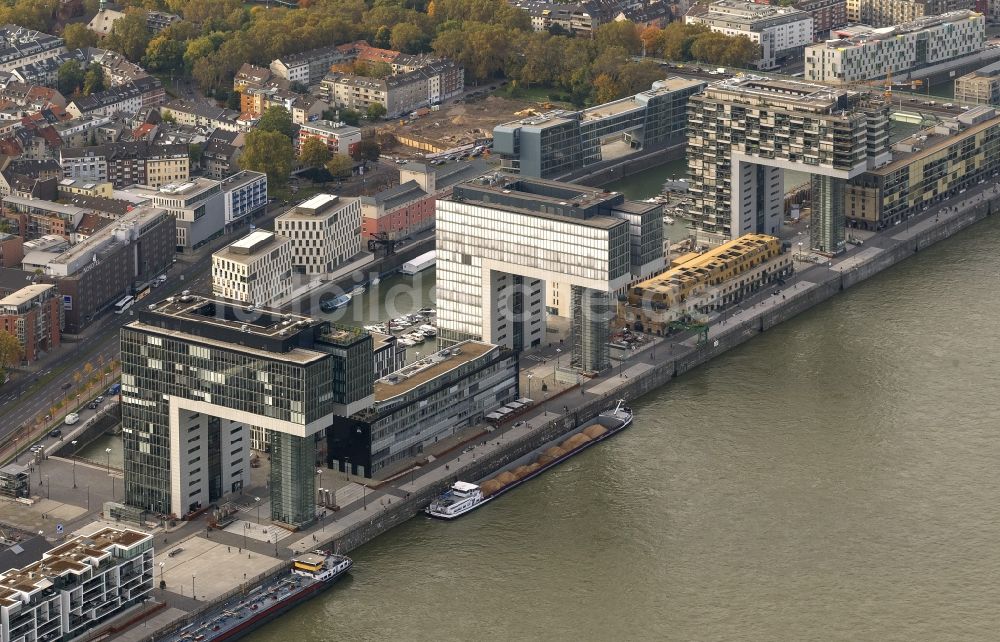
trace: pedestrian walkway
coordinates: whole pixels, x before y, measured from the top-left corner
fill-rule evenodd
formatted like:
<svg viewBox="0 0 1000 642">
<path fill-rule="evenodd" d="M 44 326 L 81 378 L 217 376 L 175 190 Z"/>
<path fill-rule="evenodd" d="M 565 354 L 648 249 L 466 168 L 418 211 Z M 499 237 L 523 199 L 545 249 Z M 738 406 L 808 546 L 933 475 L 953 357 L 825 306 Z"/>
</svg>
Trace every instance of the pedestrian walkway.
<svg viewBox="0 0 1000 642">
<path fill-rule="evenodd" d="M 605 395 L 610 393 L 614 390 L 628 384 L 630 379 L 634 379 L 653 369 L 652 365 L 645 363 L 638 363 L 625 368 L 618 374 L 610 374 L 605 378 L 601 379 L 594 385 L 590 386 L 588 392 L 597 395 Z"/>
</svg>

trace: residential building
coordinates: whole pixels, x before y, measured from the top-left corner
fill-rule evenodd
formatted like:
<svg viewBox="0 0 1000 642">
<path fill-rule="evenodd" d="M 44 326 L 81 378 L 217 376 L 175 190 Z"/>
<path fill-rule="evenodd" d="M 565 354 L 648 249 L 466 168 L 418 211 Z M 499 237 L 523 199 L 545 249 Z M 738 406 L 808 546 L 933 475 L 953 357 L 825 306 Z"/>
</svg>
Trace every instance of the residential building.
<svg viewBox="0 0 1000 642">
<path fill-rule="evenodd" d="M 1000 62 L 997 62 L 955 79 L 954 92 L 956 100 L 969 103 L 1000 105 Z"/>
<path fill-rule="evenodd" d="M 548 32 L 557 27 L 576 36 L 590 37 L 598 23 L 591 7 L 584 4 L 539 3 L 528 8 L 533 30 L 539 32 Z"/>
<path fill-rule="evenodd" d="M 51 284 L 32 284 L 0 299 L 0 330 L 4 331 L 16 336 L 22 349 L 22 361 L 33 362 L 38 360 L 43 353 L 59 346 L 62 328 L 64 324 L 62 299 L 55 285 Z"/>
<path fill-rule="evenodd" d="M 813 20 L 813 41 L 819 41 L 829 37 L 832 30 L 840 28 L 848 24 L 847 4 L 846 0 L 798 0 L 792 6 L 797 9 L 809 13 Z"/>
<path fill-rule="evenodd" d="M 273 74 L 290 82 L 296 82 L 308 86 L 318 82 L 327 72 L 331 65 L 350 59 L 335 46 L 328 46 L 307 51 L 283 56 L 271 62 L 269 68 Z"/>
<path fill-rule="evenodd" d="M 81 222 L 87 211 L 82 208 L 65 203 L 58 203 L 51 200 L 23 196 L 12 194 L 3 198 L 3 204 L 6 209 L 5 216 L 10 220 L 16 220 L 17 233 L 29 241 L 50 235 L 67 239 Z"/>
<path fill-rule="evenodd" d="M 688 98 L 704 89 L 706 82 L 676 77 L 670 77 L 653 83 L 651 89 L 629 97 L 576 112 L 556 110 L 494 127 L 494 153 L 501 155 L 501 168 L 506 172 L 539 178 L 562 177 L 610 158 L 620 158 L 622 142 L 633 149 L 646 151 L 666 146 L 683 144 L 686 132 Z"/>
<path fill-rule="evenodd" d="M 67 105 L 66 111 L 75 118 L 88 114 L 107 115 L 122 114 L 131 115 L 151 106 L 161 104 L 165 99 L 165 91 L 158 78 L 147 76 L 124 84 L 114 86 L 106 90 L 75 99 Z"/>
<path fill-rule="evenodd" d="M 84 637 L 88 631 L 150 598 L 154 583 L 154 564 L 153 535 L 134 530 L 106 527 L 87 537 L 75 537 L 43 553 L 41 560 L 0 574 L 0 634 L 3 640 L 66 640 Z"/>
<path fill-rule="evenodd" d="M 300 126 L 298 137 L 296 141 L 297 152 L 301 150 L 302 143 L 310 139 L 316 139 L 323 143 L 332 154 L 350 155 L 355 145 L 361 141 L 361 130 L 357 127 L 347 125 L 343 123 L 326 120 L 318 120 L 306 123 Z"/>
<path fill-rule="evenodd" d="M 224 199 L 225 225 L 227 230 L 232 229 L 239 225 L 247 224 L 265 211 L 268 200 L 267 178 L 265 173 L 244 170 L 221 181 Z"/>
<path fill-rule="evenodd" d="M 964 10 L 936 16 L 930 16 L 894 26 L 878 29 L 860 25 L 841 31 L 833 31 L 836 38 L 806 47 L 804 77 L 808 80 L 836 83 L 848 83 L 884 78 L 889 74 L 897 78 L 904 78 L 913 71 L 932 65 L 957 59 L 979 52 L 985 45 L 985 19 L 981 14 Z"/>
<path fill-rule="evenodd" d="M 234 81 L 233 90 L 238 93 L 243 93 L 248 88 L 261 88 L 267 86 L 281 86 L 286 89 L 288 88 L 288 80 L 275 76 L 270 69 L 253 65 L 248 63 L 244 63 L 234 76 Z"/>
<path fill-rule="evenodd" d="M 124 451 L 125 501 L 128 505 L 182 517 L 240 491 L 250 478 L 250 426 L 265 430 L 270 448 L 270 505 L 272 521 L 296 527 L 315 521 L 316 435 L 325 431 L 337 416 L 348 416 L 372 405 L 372 338 L 360 328 L 339 328 L 323 320 L 266 309 L 251 309 L 229 301 L 188 294 L 139 310 L 138 319 L 122 327 L 122 412 Z"/>
<path fill-rule="evenodd" d="M 400 465 L 416 458 L 435 443 L 482 421 L 488 413 L 518 398 L 518 356 L 513 350 L 476 341 L 465 341 L 427 356 L 375 382 L 373 405 L 347 418 L 337 418 L 328 433 L 328 458 L 331 466 L 367 477 L 382 478 L 389 473 L 398 472 Z"/>
<path fill-rule="evenodd" d="M 955 11 L 976 9 L 976 0 L 855 0 L 857 7 L 857 17 L 851 22 L 859 22 L 877 28 L 893 26 L 917 20 L 926 17 L 939 16 Z"/>
<path fill-rule="evenodd" d="M 688 212 L 698 239 L 716 244 L 751 233 L 777 234 L 783 215 L 783 171 L 792 169 L 810 174 L 813 207 L 810 228 L 810 247 L 818 252 L 837 253 L 844 249 L 844 190 L 849 179 L 889 161 L 889 107 L 880 97 L 807 82 L 761 78 L 746 74 L 713 84 L 689 100 L 688 162 L 690 206 Z"/>
<path fill-rule="evenodd" d="M 197 127 L 201 127 L 235 132 L 242 131 L 237 121 L 240 114 L 236 111 L 222 108 L 213 107 L 201 102 L 193 102 L 180 99 L 175 99 L 161 106 L 160 113 L 165 117 L 171 117 L 179 124 Z"/>
<path fill-rule="evenodd" d="M 473 338 L 517 351 L 541 345 L 545 338 L 545 290 L 549 281 L 564 284 L 571 290 L 574 334 L 572 352 L 574 366 L 585 371 L 601 371 L 609 367 L 609 297 L 634 281 L 660 271 L 664 267 L 662 205 L 628 201 L 620 194 L 572 184 L 524 177 L 499 176 L 454 186 L 452 197 L 436 201 L 438 339 L 445 345 Z"/>
<path fill-rule="evenodd" d="M 702 253 L 689 257 L 678 265 L 630 288 L 626 305 L 620 305 L 623 319 L 630 327 L 661 335 L 668 334 L 672 323 L 704 319 L 708 314 L 738 303 L 746 297 L 780 279 L 789 276 L 793 270 L 791 255 L 783 251 L 781 238 L 758 234 L 747 234 Z"/>
<path fill-rule="evenodd" d="M 276 305 L 291 292 L 292 281 L 291 260 L 291 239 L 263 230 L 255 230 L 245 237 L 230 244 L 212 255 L 212 290 L 214 295 L 260 307 Z"/>
<path fill-rule="evenodd" d="M 10 71 L 17 67 L 50 59 L 60 55 L 66 51 L 63 40 L 48 34 L 12 24 L 0 26 L 0 71 Z"/>
<path fill-rule="evenodd" d="M 845 197 L 847 222 L 853 227 L 871 230 L 891 228 L 931 205 L 985 181 L 996 182 L 1000 171 L 1000 114 L 994 106 L 979 105 L 954 118 L 945 119 L 935 126 L 920 131 L 894 144 L 892 150 L 892 161 L 851 179 Z"/>
<path fill-rule="evenodd" d="M 224 233 L 226 200 L 222 185 L 219 181 L 196 177 L 186 182 L 165 184 L 158 187 L 136 185 L 129 189 L 128 193 L 135 197 L 148 199 L 152 205 L 164 209 L 176 219 L 176 252 L 191 252 Z"/>
<path fill-rule="evenodd" d="M 114 190 L 112 183 L 108 182 L 89 182 L 79 179 L 64 178 L 58 181 L 57 188 L 59 194 L 59 198 L 69 199 L 76 195 L 82 195 L 94 197 L 112 198 Z"/>
<path fill-rule="evenodd" d="M 217 180 L 221 180 L 239 171 L 238 161 L 244 142 L 244 135 L 240 133 L 215 130 L 205 141 L 202 151 L 202 166 L 207 176 Z"/>
<path fill-rule="evenodd" d="M 148 30 L 153 34 L 158 34 L 169 27 L 176 22 L 180 21 L 181 17 L 175 14 L 151 10 L 146 12 L 146 21 Z"/>
<path fill-rule="evenodd" d="M 42 271 L 42 279 L 57 285 L 62 296 L 66 332 L 76 334 L 89 325 L 97 315 L 111 307 L 124 296 L 135 292 L 137 285 L 146 283 L 169 266 L 174 258 L 175 225 L 173 219 L 160 208 L 138 207 L 121 218 L 112 226 L 104 227 L 83 241 L 62 252 L 54 253 L 36 267 Z"/>
<path fill-rule="evenodd" d="M 755 63 L 759 69 L 771 69 L 777 67 L 784 59 L 798 54 L 807 45 L 813 41 L 813 19 L 809 13 L 790 7 L 772 6 L 737 0 L 719 0 L 707 6 L 698 4 L 692 6 L 684 17 L 687 24 L 704 24 L 713 31 L 731 36 L 745 36 L 761 46 L 762 58 Z"/>
<path fill-rule="evenodd" d="M 464 87 L 464 69 L 447 59 L 423 65 L 415 70 L 398 73 L 382 78 L 359 76 L 338 72 L 330 72 L 323 77 L 320 86 L 320 94 L 330 105 L 365 112 L 373 103 L 385 107 L 387 118 L 396 118 L 420 108 L 439 103 L 461 94 Z"/>
<path fill-rule="evenodd" d="M 115 143 L 79 148 L 64 147 L 60 151 L 60 160 L 65 178 L 84 180 L 90 182 L 111 182 L 116 189 L 132 185 L 146 185 L 154 187 L 188 180 L 190 169 L 189 151 L 187 145 L 153 144 L 145 141 Z"/>
<path fill-rule="evenodd" d="M 24 239 L 20 236 L 4 232 L 0 232 L 0 267 L 5 268 L 15 268 L 20 266 L 22 262 L 24 254 Z"/>
<path fill-rule="evenodd" d="M 373 346 L 373 358 L 374 376 L 376 380 L 385 377 L 394 372 L 401 369 L 405 365 L 406 347 L 400 343 L 395 335 L 372 332 Z"/>
<path fill-rule="evenodd" d="M 101 37 L 109 35 L 115 22 L 125 16 L 124 12 L 119 11 L 112 9 L 102 8 L 87 25 L 88 29 L 96 33 Z"/>
<path fill-rule="evenodd" d="M 319 194 L 301 203 L 275 219 L 275 232 L 292 239 L 293 269 L 297 274 L 320 275 L 330 273 L 356 256 L 361 250 L 361 216 L 359 199 L 341 197 L 329 194 Z"/>
<path fill-rule="evenodd" d="M 247 86 L 241 94 L 241 113 L 248 114 L 258 117 L 271 107 L 280 106 L 288 111 L 294 124 L 301 125 L 319 118 L 323 112 L 329 109 L 330 105 L 325 101 L 313 96 L 304 95 L 279 87 L 270 86 L 258 87 L 251 87 Z"/>
</svg>

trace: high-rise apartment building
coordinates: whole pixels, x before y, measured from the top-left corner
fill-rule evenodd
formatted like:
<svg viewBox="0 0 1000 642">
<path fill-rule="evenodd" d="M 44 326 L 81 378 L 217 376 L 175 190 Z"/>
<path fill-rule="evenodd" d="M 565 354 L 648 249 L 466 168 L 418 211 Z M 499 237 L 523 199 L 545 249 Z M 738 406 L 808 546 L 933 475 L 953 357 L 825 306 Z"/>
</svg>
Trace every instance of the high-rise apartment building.
<svg viewBox="0 0 1000 642">
<path fill-rule="evenodd" d="M 121 338 L 125 502 L 131 506 L 182 516 L 240 490 L 249 479 L 251 428 L 266 429 L 271 449 L 271 516 L 274 521 L 296 526 L 311 522 L 315 516 L 316 435 L 330 427 L 334 416 L 348 416 L 372 404 L 372 339 L 364 330 L 335 328 L 328 321 L 239 305 L 230 301 L 185 294 L 139 311 L 138 319 L 123 327 Z"/>
<path fill-rule="evenodd" d="M 22 349 L 22 359 L 29 362 L 35 361 L 40 357 L 40 353 L 59 346 L 64 320 L 63 300 L 54 284 L 36 284 L 27 286 L 0 299 L 0 329 L 16 336 Z"/>
<path fill-rule="evenodd" d="M 938 16 L 930 16 L 894 26 L 876 29 L 862 24 L 834 31 L 835 38 L 807 47 L 805 53 L 804 80 L 834 83 L 848 83 L 883 78 L 890 74 L 898 78 L 905 78 L 908 73 L 929 66 L 960 58 L 980 51 L 985 46 L 985 20 L 982 15 L 971 11 L 957 11 Z"/>
<path fill-rule="evenodd" d="M 776 235 L 783 215 L 783 171 L 790 168 L 812 175 L 813 203 L 810 244 L 814 250 L 835 254 L 844 248 L 844 190 L 847 180 L 889 160 L 889 108 L 879 98 L 811 83 L 742 76 L 714 84 L 690 100 L 688 144 L 690 215 L 698 237 L 717 244 L 752 232 Z"/>
<path fill-rule="evenodd" d="M 878 28 L 902 24 L 925 17 L 939 16 L 950 12 L 962 10 L 971 10 L 976 8 L 976 0 L 849 0 L 848 6 L 849 20 Z M 855 4 L 856 17 L 852 17 L 851 1 Z"/>
<path fill-rule="evenodd" d="M 597 372 L 609 367 L 608 336 L 610 294 L 663 268 L 662 206 L 625 200 L 623 195 L 578 185 L 523 177 L 497 176 L 455 186 L 452 197 L 437 201 L 437 296 L 440 339 L 447 344 L 473 338 L 518 351 L 542 344 L 545 339 L 545 289 L 550 281 L 568 285 L 573 290 L 573 317 L 578 326 L 574 334 L 573 359 L 578 368 Z"/>
</svg>

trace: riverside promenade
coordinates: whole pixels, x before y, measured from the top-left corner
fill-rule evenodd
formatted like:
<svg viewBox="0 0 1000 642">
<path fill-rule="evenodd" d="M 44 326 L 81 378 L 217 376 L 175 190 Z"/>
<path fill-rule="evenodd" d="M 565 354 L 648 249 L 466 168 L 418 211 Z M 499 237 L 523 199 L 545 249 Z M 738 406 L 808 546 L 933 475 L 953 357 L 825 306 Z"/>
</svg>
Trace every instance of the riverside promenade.
<svg viewBox="0 0 1000 642">
<path fill-rule="evenodd" d="M 299 552 L 322 547 L 348 552 L 413 517 L 456 480 L 478 480 L 540 446 L 557 438 L 614 404 L 615 399 L 634 400 L 778 324 L 798 314 L 1000 210 L 1000 186 L 985 183 L 898 226 L 867 237 L 862 245 L 851 245 L 845 254 L 820 262 L 796 260 L 796 273 L 776 290 L 769 287 L 709 320 L 708 342 L 699 344 L 697 336 L 691 334 L 653 339 L 621 361 L 607 374 L 562 390 L 556 389 L 527 413 L 517 418 L 519 424 L 491 431 L 470 430 L 446 452 L 428 458 L 428 463 L 378 485 L 326 469 L 317 471 L 321 487 L 336 487 L 337 512 L 320 508 L 316 525 L 293 534 L 271 528 L 268 536 L 254 537 L 253 507 L 248 507 L 237 524 L 223 532 L 213 532 L 210 537 L 217 545 L 273 557 L 275 563 Z M 168 590 L 157 595 L 171 607 L 187 612 L 185 616 L 150 633 L 150 639 L 160 639 L 190 621 L 211 602 L 193 603 L 175 600 Z M 526 358 L 524 376 L 531 371 L 536 394 L 540 382 L 555 374 L 553 361 L 537 361 L 531 366 Z M 157 562 L 168 552 L 157 550 Z M 363 565 L 353 572 L 364 573 Z"/>
</svg>

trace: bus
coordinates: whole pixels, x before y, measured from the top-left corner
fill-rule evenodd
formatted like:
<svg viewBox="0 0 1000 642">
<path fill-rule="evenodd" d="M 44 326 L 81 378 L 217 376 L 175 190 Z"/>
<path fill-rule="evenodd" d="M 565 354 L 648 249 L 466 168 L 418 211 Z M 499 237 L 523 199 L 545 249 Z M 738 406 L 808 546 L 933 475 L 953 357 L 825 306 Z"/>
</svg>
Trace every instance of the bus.
<svg viewBox="0 0 1000 642">
<path fill-rule="evenodd" d="M 123 314 L 127 310 L 132 307 L 135 301 L 134 296 L 126 296 L 114 305 L 114 310 L 115 314 Z"/>
</svg>

